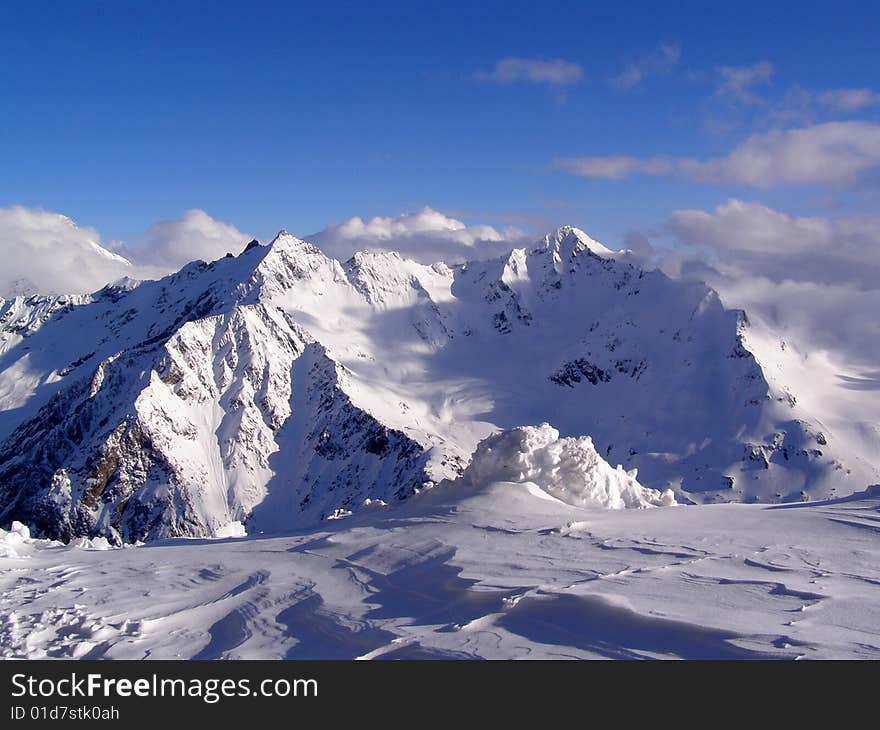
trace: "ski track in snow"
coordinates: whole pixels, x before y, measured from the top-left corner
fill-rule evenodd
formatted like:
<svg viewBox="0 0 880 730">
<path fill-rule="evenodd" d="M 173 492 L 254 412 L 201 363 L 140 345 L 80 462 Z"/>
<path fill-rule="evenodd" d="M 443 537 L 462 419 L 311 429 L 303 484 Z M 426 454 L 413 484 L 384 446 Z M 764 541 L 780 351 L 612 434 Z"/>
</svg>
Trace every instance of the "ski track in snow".
<svg viewBox="0 0 880 730">
<path fill-rule="evenodd" d="M 0 560 L 0 656 L 36 658 L 371 658 L 880 658 L 880 495 L 876 490 L 833 502 L 775 506 L 729 504 L 610 512 L 568 505 L 539 497 L 527 484 L 497 483 L 487 488 L 439 487 L 411 501 L 329 522 L 310 532 L 220 540 L 178 539 L 110 550 L 29 541 Z"/>
</svg>

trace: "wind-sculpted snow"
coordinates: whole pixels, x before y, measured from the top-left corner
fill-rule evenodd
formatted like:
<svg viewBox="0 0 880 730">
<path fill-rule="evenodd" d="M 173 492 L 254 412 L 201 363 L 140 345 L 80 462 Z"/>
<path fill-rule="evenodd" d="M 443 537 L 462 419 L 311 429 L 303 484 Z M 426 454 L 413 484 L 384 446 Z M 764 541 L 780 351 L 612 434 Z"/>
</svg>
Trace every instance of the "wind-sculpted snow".
<svg viewBox="0 0 880 730">
<path fill-rule="evenodd" d="M 568 504 L 599 507 L 607 509 L 644 508 L 658 506 L 670 506 L 676 503 L 672 490 L 661 492 L 641 486 L 636 479 L 636 471 L 626 472 L 619 466 L 615 469 L 598 455 L 589 436 L 560 438 L 559 431 L 545 423 L 537 427 L 523 426 L 502 432 L 481 441 L 462 478 L 465 483 L 479 486 L 499 482 L 533 483 L 552 496 Z"/>
<path fill-rule="evenodd" d="M 61 544 L 54 541 L 35 539 L 31 537 L 30 530 L 27 526 L 17 521 L 13 521 L 9 530 L 0 529 L 0 558 L 21 558 L 30 556 L 35 550 Z"/>
<path fill-rule="evenodd" d="M 272 242 L 208 264 L 196 261 L 160 281 L 123 281 L 85 297 L 19 297 L 0 303 L 0 525 L 19 519 L 49 537 L 103 536 L 116 543 L 169 537 L 226 535 L 241 522 L 250 533 L 290 530 L 359 510 L 364 503 L 395 502 L 459 477 L 481 440 L 500 430 L 549 421 L 564 438 L 540 453 L 551 464 L 557 449 L 565 467 L 553 489 L 573 500 L 594 489 L 576 464 L 591 454 L 582 438 L 590 437 L 598 455 L 625 473 L 637 468 L 644 494 L 674 492 L 678 501 L 791 501 L 851 493 L 878 479 L 879 430 L 869 395 L 854 392 L 817 353 L 802 353 L 741 313 L 727 310 L 708 287 L 643 269 L 625 252 L 612 252 L 575 228 L 563 227 L 529 247 L 486 261 L 425 266 L 388 252 L 364 252 L 343 263 L 329 258 L 315 246 L 283 232 Z M 538 470 L 549 485 L 557 465 Z M 610 486 L 599 502 L 617 504 Z"/>
<path fill-rule="evenodd" d="M 521 483 L 488 484 L 477 490 L 443 485 L 418 498 L 379 506 L 288 535 L 215 540 L 175 539 L 98 552 L 83 544 L 68 546 L 0 533 L 0 658 L 170 659 L 623 658 L 757 659 L 880 658 L 880 543 L 877 539 L 878 490 L 831 502 L 768 506 L 734 504 L 606 511 L 567 505 Z M 3 557 L 2 546 L 10 542 L 15 551 Z"/>
</svg>

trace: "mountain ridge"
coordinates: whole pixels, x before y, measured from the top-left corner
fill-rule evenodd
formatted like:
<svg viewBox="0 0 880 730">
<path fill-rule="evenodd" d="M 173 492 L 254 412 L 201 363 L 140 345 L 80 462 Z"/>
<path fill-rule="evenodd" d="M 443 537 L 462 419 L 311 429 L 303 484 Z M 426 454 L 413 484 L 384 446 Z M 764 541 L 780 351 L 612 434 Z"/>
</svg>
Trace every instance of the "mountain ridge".
<svg viewBox="0 0 880 730">
<path fill-rule="evenodd" d="M 79 298 L 16 298 L 0 304 L 0 522 L 19 518 L 55 538 L 102 535 L 117 542 L 181 535 L 218 535 L 230 522 L 247 521 L 250 529 L 280 531 L 356 508 L 366 500 L 394 501 L 460 475 L 479 441 L 500 429 L 549 421 L 567 436 L 591 435 L 605 458 L 638 470 L 647 486 L 675 491 L 681 501 L 787 501 L 863 489 L 878 470 L 857 452 L 838 459 L 835 435 L 768 374 L 752 350 L 775 353 L 772 334 L 756 332 L 743 313 L 724 309 L 716 293 L 703 284 L 679 282 L 640 267 L 627 251 L 614 252 L 568 225 L 529 246 L 486 261 L 424 266 L 390 252 L 360 252 L 344 262 L 329 258 L 317 247 L 282 230 L 272 242 L 208 264 L 196 261 L 159 281 L 125 282 Z"/>
</svg>

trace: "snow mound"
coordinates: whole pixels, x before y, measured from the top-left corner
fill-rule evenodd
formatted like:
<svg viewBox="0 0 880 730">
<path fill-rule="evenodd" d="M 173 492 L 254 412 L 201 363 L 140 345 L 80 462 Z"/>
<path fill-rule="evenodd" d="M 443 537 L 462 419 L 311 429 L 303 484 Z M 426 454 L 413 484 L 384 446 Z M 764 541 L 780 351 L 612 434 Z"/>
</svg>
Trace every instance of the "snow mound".
<svg viewBox="0 0 880 730">
<path fill-rule="evenodd" d="M 86 550 L 110 550 L 115 548 L 105 537 L 98 536 L 100 537 L 90 538 L 81 537 L 73 539 L 68 545 L 68 547 Z"/>
<path fill-rule="evenodd" d="M 247 537 L 246 529 L 241 521 L 232 521 L 217 530 L 215 533 L 215 538 L 240 538 Z"/>
<path fill-rule="evenodd" d="M 32 539 L 29 527 L 18 521 L 13 521 L 9 530 L 0 528 L 0 558 L 22 558 L 29 557 L 35 549 L 46 546 L 51 546 L 61 544 L 50 540 Z"/>
<path fill-rule="evenodd" d="M 601 507 L 606 509 L 645 508 L 676 505 L 672 490 L 660 491 L 642 486 L 636 479 L 636 470 L 626 471 L 620 466 L 615 469 L 598 454 L 589 436 L 560 438 L 559 431 L 546 422 L 538 426 L 521 426 L 495 434 L 480 442 L 462 478 L 464 482 L 473 485 L 483 485 L 495 482 L 533 483 L 542 490 L 563 502 L 577 506 Z"/>
<path fill-rule="evenodd" d="M 9 530 L 0 528 L 0 558 L 27 558 L 33 556 L 37 551 L 49 548 L 58 548 L 63 547 L 86 550 L 111 550 L 116 548 L 104 537 L 87 538 L 81 537 L 72 539 L 66 546 L 62 541 L 32 537 L 28 526 L 18 521 L 13 521 Z"/>
</svg>

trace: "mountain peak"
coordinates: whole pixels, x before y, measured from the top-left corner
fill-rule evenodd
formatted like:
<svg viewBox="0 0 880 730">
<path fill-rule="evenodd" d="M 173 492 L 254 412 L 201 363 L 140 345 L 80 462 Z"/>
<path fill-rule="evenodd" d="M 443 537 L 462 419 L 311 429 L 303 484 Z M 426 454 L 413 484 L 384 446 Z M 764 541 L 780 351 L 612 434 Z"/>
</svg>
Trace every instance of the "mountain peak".
<svg viewBox="0 0 880 730">
<path fill-rule="evenodd" d="M 615 252 L 593 239 L 581 229 L 568 225 L 558 227 L 555 231 L 546 234 L 538 243 L 534 251 L 536 252 L 551 249 L 558 253 L 575 253 L 587 250 L 600 257 L 612 257 Z"/>
<path fill-rule="evenodd" d="M 323 253 L 318 247 L 311 243 L 297 237 L 290 233 L 285 229 L 281 229 L 271 242 L 268 247 L 275 251 L 283 250 L 289 252 L 303 252 L 311 254 Z"/>
</svg>

